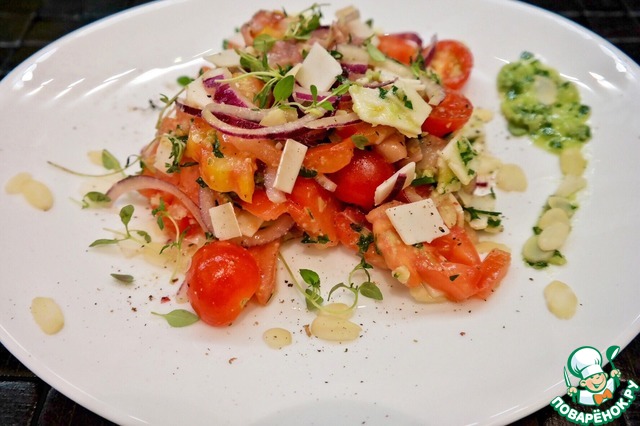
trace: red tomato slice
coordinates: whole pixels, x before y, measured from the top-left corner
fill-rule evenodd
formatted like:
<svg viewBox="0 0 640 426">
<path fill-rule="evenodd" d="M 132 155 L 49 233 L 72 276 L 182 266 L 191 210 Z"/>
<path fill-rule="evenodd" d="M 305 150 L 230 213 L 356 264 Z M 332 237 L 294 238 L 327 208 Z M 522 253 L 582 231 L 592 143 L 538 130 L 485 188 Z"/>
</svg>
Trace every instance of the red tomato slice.
<svg viewBox="0 0 640 426">
<path fill-rule="evenodd" d="M 349 206 L 339 213 L 334 217 L 338 239 L 342 244 L 356 252 L 360 251 L 361 247 L 358 243 L 365 237 L 372 236 L 371 225 L 366 219 L 365 214 L 355 207 Z M 383 257 L 377 251 L 372 238 L 371 241 L 364 255 L 367 262 L 380 269 L 388 269 Z"/>
<path fill-rule="evenodd" d="M 436 249 L 425 245 L 420 249 L 417 257 L 415 266 L 423 282 L 436 289 L 444 292 L 448 299 L 455 301 L 460 301 L 468 299 L 477 293 L 478 289 L 476 285 L 480 276 L 480 271 L 478 266 L 473 266 L 441 260 L 442 258 L 436 254 Z"/>
<path fill-rule="evenodd" d="M 442 137 L 463 127 L 467 122 L 471 116 L 473 111 L 473 104 L 461 93 L 449 91 L 446 95 L 442 102 L 435 107 L 422 125 L 422 130 L 430 134 L 438 137 Z"/>
<path fill-rule="evenodd" d="M 469 48 L 461 42 L 456 40 L 441 40 L 436 43 L 434 56 L 429 64 L 436 72 L 440 77 L 443 85 L 447 88 L 453 90 L 458 90 L 462 88 L 469 78 L 473 65 L 473 56 Z"/>
<path fill-rule="evenodd" d="M 450 228 L 450 233 L 434 240 L 429 244 L 437 249 L 439 253 L 443 255 L 448 261 L 462 264 L 472 266 L 480 265 L 481 261 L 480 257 L 476 249 L 464 228 L 457 226 Z"/>
<path fill-rule="evenodd" d="M 297 225 L 313 239 L 318 240 L 324 248 L 337 245 L 338 241 L 334 220 L 334 216 L 341 210 L 341 206 L 338 200 L 329 192 L 312 179 L 306 178 L 298 178 L 295 184 L 291 194 L 288 195 L 288 211 L 291 216 Z"/>
<path fill-rule="evenodd" d="M 254 294 L 260 285 L 261 279 L 260 270 L 255 260 L 248 250 L 233 243 L 222 241 L 217 241 L 201 247 L 192 258 L 190 267 L 186 275 L 185 280 L 188 286 L 187 294 L 193 308 L 202 320 L 208 324 L 215 326 L 226 326 L 232 323 L 239 315 L 248 301 Z"/>
<path fill-rule="evenodd" d="M 334 173 L 347 165 L 351 161 L 355 147 L 349 137 L 339 142 L 318 145 L 314 147 L 309 148 L 304 159 L 303 166 L 308 169 L 313 170 L 319 173 Z"/>
<path fill-rule="evenodd" d="M 329 177 L 337 186 L 334 192 L 335 197 L 344 202 L 356 205 L 363 208 L 367 211 L 374 207 L 374 196 L 377 186 L 390 177 L 395 173 L 395 169 L 391 164 L 387 163 L 381 155 L 374 151 L 356 150 L 350 163 Z"/>
<path fill-rule="evenodd" d="M 288 207 L 286 202 L 280 203 L 274 203 L 268 198 L 264 189 L 257 189 L 254 193 L 251 202 L 239 201 L 243 209 L 249 212 L 255 216 L 263 220 L 269 221 L 277 219 L 281 215 L 287 212 Z"/>
<path fill-rule="evenodd" d="M 276 281 L 276 276 L 278 253 L 281 244 L 281 240 L 274 240 L 272 242 L 258 246 L 247 248 L 256 261 L 260 270 L 260 284 L 254 295 L 255 300 L 262 305 L 266 305 L 272 297 L 275 291 Z"/>
<path fill-rule="evenodd" d="M 494 249 L 487 254 L 480 267 L 480 279 L 477 285 L 479 290 L 475 297 L 486 299 L 491 293 L 500 283 L 506 275 L 510 266 L 511 261 L 511 257 L 510 253 L 498 249 Z"/>
<path fill-rule="evenodd" d="M 378 35 L 379 43 L 377 48 L 388 57 L 395 59 L 403 64 L 410 65 L 413 60 L 418 56 L 421 46 L 415 41 L 402 35 L 394 34 Z"/>
</svg>

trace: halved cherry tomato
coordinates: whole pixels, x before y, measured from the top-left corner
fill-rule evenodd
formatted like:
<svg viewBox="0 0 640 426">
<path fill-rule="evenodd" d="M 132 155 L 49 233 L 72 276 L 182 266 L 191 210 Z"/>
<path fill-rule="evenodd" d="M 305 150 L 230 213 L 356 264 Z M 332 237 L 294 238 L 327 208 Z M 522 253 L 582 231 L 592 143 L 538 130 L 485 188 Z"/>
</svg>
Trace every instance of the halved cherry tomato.
<svg viewBox="0 0 640 426">
<path fill-rule="evenodd" d="M 436 43 L 434 56 L 429 64 L 436 72 L 440 77 L 443 85 L 447 88 L 453 90 L 458 90 L 462 88 L 467 81 L 471 73 L 473 66 L 473 56 L 469 48 L 461 42 L 456 40 L 440 40 Z"/>
<path fill-rule="evenodd" d="M 439 137 L 443 137 L 448 134 L 459 129 L 464 126 L 472 115 L 473 109 L 473 105 L 465 96 L 458 92 L 448 91 L 444 99 L 435 107 L 422 125 L 422 130 L 432 135 Z"/>
<path fill-rule="evenodd" d="M 268 303 L 275 291 L 276 266 L 278 257 L 278 251 L 282 241 L 278 239 L 266 244 L 248 248 L 249 251 L 256 261 L 259 267 L 261 280 L 258 288 L 254 295 L 255 300 L 261 305 L 265 305 Z"/>
<path fill-rule="evenodd" d="M 379 43 L 377 48 L 387 56 L 392 58 L 404 64 L 409 65 L 419 54 L 421 46 L 414 40 L 399 34 L 378 35 Z"/>
<path fill-rule="evenodd" d="M 381 155 L 373 151 L 361 150 L 356 150 L 350 163 L 339 171 L 328 177 L 335 182 L 337 186 L 333 194 L 341 201 L 359 206 L 368 211 L 374 206 L 374 194 L 377 187 L 384 181 L 390 177 L 395 173 L 395 169 L 391 164 L 387 163 Z"/>
<path fill-rule="evenodd" d="M 188 286 L 187 294 L 193 308 L 202 320 L 208 324 L 215 326 L 225 326 L 231 324 L 238 316 L 259 287 L 261 281 L 260 270 L 254 258 L 247 249 L 235 244 L 224 241 L 217 241 L 201 247 L 192 258 L 190 267 L 186 275 L 185 280 Z"/>
<path fill-rule="evenodd" d="M 288 200 L 288 212 L 297 225 L 313 239 L 318 241 L 320 247 L 328 247 L 338 245 L 338 240 L 334 221 L 334 217 L 341 209 L 341 204 L 332 194 L 318 184 L 315 180 L 308 178 L 298 178 L 291 193 L 287 196 Z"/>
</svg>

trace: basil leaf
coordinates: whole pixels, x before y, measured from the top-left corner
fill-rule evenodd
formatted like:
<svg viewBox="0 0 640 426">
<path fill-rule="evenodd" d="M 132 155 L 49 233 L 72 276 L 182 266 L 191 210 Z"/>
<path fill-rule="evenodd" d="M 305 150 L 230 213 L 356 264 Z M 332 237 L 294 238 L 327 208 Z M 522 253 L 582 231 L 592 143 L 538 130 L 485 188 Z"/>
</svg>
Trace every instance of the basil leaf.
<svg viewBox="0 0 640 426">
<path fill-rule="evenodd" d="M 195 314 L 189 311 L 182 309 L 177 309 L 165 314 L 158 313 L 153 311 L 152 314 L 163 317 L 168 323 L 172 327 L 184 327 L 193 324 L 198 321 L 199 321 L 199 317 Z"/>
</svg>

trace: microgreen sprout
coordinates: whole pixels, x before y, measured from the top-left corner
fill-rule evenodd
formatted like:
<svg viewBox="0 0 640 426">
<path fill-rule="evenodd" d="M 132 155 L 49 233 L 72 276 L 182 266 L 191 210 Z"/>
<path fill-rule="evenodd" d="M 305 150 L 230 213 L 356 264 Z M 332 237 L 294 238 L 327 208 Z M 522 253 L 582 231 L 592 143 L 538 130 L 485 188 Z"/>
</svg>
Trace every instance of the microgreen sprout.
<svg viewBox="0 0 640 426">
<path fill-rule="evenodd" d="M 162 198 L 161 198 L 158 206 L 152 210 L 152 216 L 156 218 L 156 222 L 160 230 L 164 230 L 165 226 L 165 219 L 169 221 L 173 227 L 176 237 L 174 241 L 166 244 L 161 248 L 160 253 L 161 254 L 166 250 L 175 248 L 177 251 L 174 270 L 172 274 L 171 280 L 173 280 L 178 271 L 182 256 L 182 244 L 186 235 L 187 229 L 180 231 L 180 228 L 176 220 L 170 215 Z"/>
<path fill-rule="evenodd" d="M 125 233 L 111 230 L 114 234 L 122 236 L 120 238 L 106 239 L 97 239 L 90 244 L 90 247 L 94 247 L 104 245 L 116 244 L 128 240 L 132 240 L 141 244 L 150 243 L 151 241 L 151 236 L 146 231 L 142 230 L 129 229 L 129 224 L 134 212 L 134 208 L 133 205 L 127 205 L 122 207 L 119 213 L 120 219 L 125 228 Z"/>
<path fill-rule="evenodd" d="M 342 289 L 349 291 L 353 294 L 353 301 L 347 310 L 352 311 L 357 307 L 359 295 L 376 300 L 383 300 L 383 295 L 376 283 L 371 280 L 370 270 L 372 266 L 366 262 L 363 255 L 361 255 L 361 260 L 353 269 L 348 276 L 347 284 L 339 283 L 333 286 L 330 290 L 325 301 L 329 301 L 331 297 L 337 290 Z M 345 311 L 335 312 L 329 307 L 324 306 L 325 300 L 322 296 L 321 287 L 321 281 L 319 275 L 315 271 L 308 269 L 300 269 L 299 274 L 306 286 L 305 288 L 299 282 L 288 264 L 281 254 L 278 254 L 296 288 L 304 295 L 307 307 L 310 311 L 317 310 L 330 314 L 343 313 Z M 354 282 L 356 275 L 364 272 L 365 280 L 357 286 Z"/>
<path fill-rule="evenodd" d="M 140 156 L 136 155 L 127 157 L 124 167 L 115 156 L 104 148 L 101 152 L 101 164 L 108 171 L 107 173 L 93 174 L 78 172 L 48 160 L 47 163 L 54 167 L 63 171 L 77 176 L 86 177 L 104 177 L 119 174 L 126 176 L 125 171 L 126 170 L 140 161 Z"/>
</svg>

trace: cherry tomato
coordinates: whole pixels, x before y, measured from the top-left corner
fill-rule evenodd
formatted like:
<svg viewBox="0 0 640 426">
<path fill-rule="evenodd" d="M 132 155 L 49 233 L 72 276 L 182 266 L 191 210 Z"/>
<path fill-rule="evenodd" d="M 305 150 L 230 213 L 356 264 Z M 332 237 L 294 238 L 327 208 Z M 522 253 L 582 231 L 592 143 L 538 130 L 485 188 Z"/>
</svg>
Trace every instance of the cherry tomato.
<svg viewBox="0 0 640 426">
<path fill-rule="evenodd" d="M 453 40 L 441 40 L 436 43 L 435 52 L 429 66 L 434 69 L 441 79 L 443 85 L 447 88 L 453 90 L 458 90 L 462 88 L 467 81 L 471 73 L 473 66 L 473 56 L 469 48 L 459 41 Z"/>
<path fill-rule="evenodd" d="M 401 34 L 378 35 L 379 43 L 377 48 L 387 56 L 392 58 L 404 64 L 409 65 L 417 57 L 421 47 L 417 42 Z"/>
<path fill-rule="evenodd" d="M 330 176 L 337 186 L 334 192 L 335 197 L 344 202 L 356 205 L 361 207 L 368 211 L 374 206 L 374 195 L 376 187 L 395 173 L 395 169 L 391 164 L 387 163 L 381 155 L 373 151 L 361 150 L 355 150 L 352 160 L 348 165 Z"/>
<path fill-rule="evenodd" d="M 442 102 L 435 107 L 422 125 L 422 130 L 432 135 L 439 137 L 443 137 L 448 134 L 459 129 L 464 126 L 471 116 L 473 111 L 473 105 L 465 96 L 458 92 L 448 91 Z"/>
<path fill-rule="evenodd" d="M 238 316 L 259 287 L 261 280 L 260 270 L 255 260 L 248 250 L 235 244 L 224 241 L 217 241 L 201 247 L 192 258 L 191 265 L 185 277 L 188 287 L 187 294 L 193 308 L 202 320 L 208 324 L 215 326 L 225 326 L 231 324 Z"/>
</svg>

